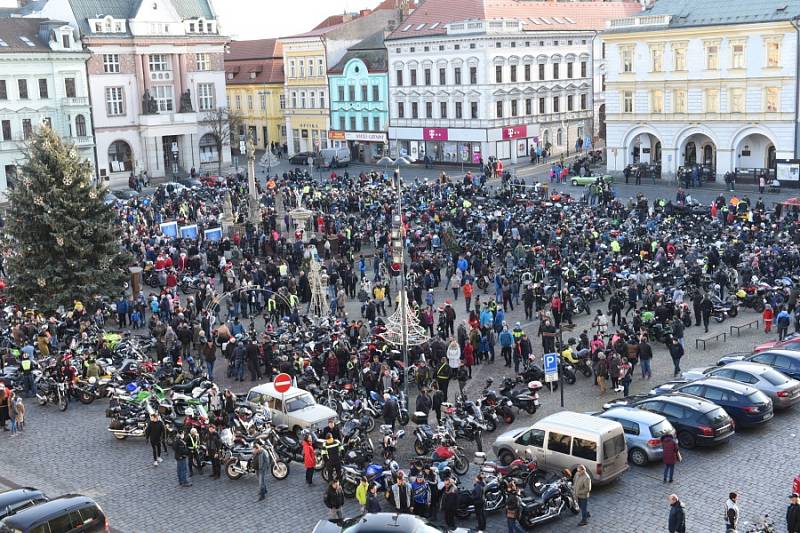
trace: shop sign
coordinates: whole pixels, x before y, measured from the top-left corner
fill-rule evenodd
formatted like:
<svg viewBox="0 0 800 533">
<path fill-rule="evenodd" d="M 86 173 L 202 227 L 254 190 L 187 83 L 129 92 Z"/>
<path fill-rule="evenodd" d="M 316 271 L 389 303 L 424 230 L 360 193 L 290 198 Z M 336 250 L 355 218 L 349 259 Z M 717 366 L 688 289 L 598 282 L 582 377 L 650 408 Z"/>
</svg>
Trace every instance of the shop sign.
<svg viewBox="0 0 800 533">
<path fill-rule="evenodd" d="M 377 132 L 344 132 L 345 138 L 347 140 L 355 141 L 372 142 L 379 142 L 386 143 L 386 134 Z"/>
<path fill-rule="evenodd" d="M 444 141 L 448 140 L 448 128 L 423 128 L 423 139 L 429 141 Z"/>
<path fill-rule="evenodd" d="M 527 137 L 527 128 L 526 124 L 521 126 L 514 126 L 504 127 L 502 131 L 502 136 L 503 140 L 510 140 L 519 138 L 523 138 Z"/>
<path fill-rule="evenodd" d="M 345 132 L 341 131 L 329 130 L 328 133 L 328 139 L 335 140 L 345 140 Z"/>
</svg>

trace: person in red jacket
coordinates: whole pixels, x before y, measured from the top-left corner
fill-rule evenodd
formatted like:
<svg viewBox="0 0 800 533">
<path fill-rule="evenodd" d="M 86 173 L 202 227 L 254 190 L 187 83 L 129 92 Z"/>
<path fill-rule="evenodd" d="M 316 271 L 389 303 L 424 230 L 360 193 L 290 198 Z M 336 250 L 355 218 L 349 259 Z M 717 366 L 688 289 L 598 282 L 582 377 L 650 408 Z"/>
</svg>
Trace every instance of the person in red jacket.
<svg viewBox="0 0 800 533">
<path fill-rule="evenodd" d="M 306 481 L 308 485 L 313 485 L 313 476 L 316 465 L 316 458 L 315 451 L 311 435 L 306 435 L 303 441 L 303 458 L 304 466 L 306 470 L 305 475 Z"/>
<path fill-rule="evenodd" d="M 328 375 L 329 383 L 335 381 L 337 377 L 339 370 L 339 365 L 338 360 L 332 350 L 325 361 L 325 370 Z"/>
<path fill-rule="evenodd" d="M 677 442 L 671 434 L 667 434 L 661 437 L 661 441 L 663 453 L 662 458 L 664 466 L 663 483 L 671 482 L 672 484 L 675 464 L 681 460 Z"/>
<path fill-rule="evenodd" d="M 471 343 L 467 342 L 464 348 L 464 363 L 469 373 L 469 378 L 472 378 L 472 366 L 475 364 L 474 349 Z"/>
<path fill-rule="evenodd" d="M 774 317 L 774 312 L 771 306 L 767 304 L 764 310 L 762 315 L 764 323 L 764 329 L 765 333 L 770 333 Z"/>
</svg>

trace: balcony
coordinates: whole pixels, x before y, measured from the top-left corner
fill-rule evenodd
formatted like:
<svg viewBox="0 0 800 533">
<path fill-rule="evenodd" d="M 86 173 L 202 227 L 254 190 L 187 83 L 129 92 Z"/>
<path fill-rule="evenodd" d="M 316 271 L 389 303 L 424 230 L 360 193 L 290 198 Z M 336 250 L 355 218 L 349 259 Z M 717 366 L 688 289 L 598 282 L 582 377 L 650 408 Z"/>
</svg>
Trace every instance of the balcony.
<svg viewBox="0 0 800 533">
<path fill-rule="evenodd" d="M 62 106 L 67 107 L 85 107 L 89 106 L 89 101 L 88 97 L 66 97 L 61 100 Z"/>
<path fill-rule="evenodd" d="M 188 124 L 196 124 L 198 121 L 198 113 L 161 112 L 156 114 L 140 114 L 139 117 L 140 124 L 143 126 L 159 126 L 177 124 L 175 125 Z"/>
<path fill-rule="evenodd" d="M 173 71 L 150 71 L 150 80 L 160 82 L 169 81 L 173 81 Z"/>
<path fill-rule="evenodd" d="M 643 27 L 662 26 L 668 26 L 671 21 L 672 15 L 651 15 L 649 16 L 637 16 L 611 20 L 607 22 L 607 28 L 613 30 Z"/>
<path fill-rule="evenodd" d="M 91 136 L 76 136 L 69 139 L 76 147 L 81 148 L 86 147 L 90 147 L 94 146 L 94 138 Z"/>
</svg>

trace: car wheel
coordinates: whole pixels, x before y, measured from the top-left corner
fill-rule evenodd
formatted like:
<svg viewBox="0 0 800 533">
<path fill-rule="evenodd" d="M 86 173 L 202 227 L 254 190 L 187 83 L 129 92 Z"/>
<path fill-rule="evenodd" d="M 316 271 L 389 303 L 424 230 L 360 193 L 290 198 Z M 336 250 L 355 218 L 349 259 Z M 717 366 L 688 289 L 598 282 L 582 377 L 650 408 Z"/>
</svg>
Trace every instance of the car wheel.
<svg viewBox="0 0 800 533">
<path fill-rule="evenodd" d="M 687 449 L 691 449 L 695 447 L 696 443 L 695 436 L 691 433 L 687 431 L 682 431 L 677 435 L 680 446 Z"/>
<path fill-rule="evenodd" d="M 498 458 L 500 462 L 503 466 L 507 466 L 511 464 L 515 459 L 514 454 L 509 450 L 504 450 L 498 454 Z"/>
<path fill-rule="evenodd" d="M 573 179 L 571 182 L 572 186 L 578 186 L 578 184 L 577 180 Z"/>
<path fill-rule="evenodd" d="M 629 453 L 629 459 L 631 463 L 637 466 L 644 466 L 650 461 L 647 455 L 641 448 L 632 448 Z"/>
</svg>

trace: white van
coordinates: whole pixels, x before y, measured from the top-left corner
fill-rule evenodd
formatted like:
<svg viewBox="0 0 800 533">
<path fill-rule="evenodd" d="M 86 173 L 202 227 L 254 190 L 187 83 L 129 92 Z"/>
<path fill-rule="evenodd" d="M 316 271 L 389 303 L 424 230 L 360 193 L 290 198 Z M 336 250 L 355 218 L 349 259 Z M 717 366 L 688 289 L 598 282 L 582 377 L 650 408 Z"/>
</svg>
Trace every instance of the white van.
<svg viewBox="0 0 800 533">
<path fill-rule="evenodd" d="M 348 166 L 351 160 L 350 150 L 345 147 L 341 148 L 336 148 L 322 149 L 320 152 L 320 166 L 330 168 L 343 167 Z M 333 166 L 334 160 L 336 164 Z"/>
<path fill-rule="evenodd" d="M 537 460 L 539 467 L 549 471 L 559 472 L 566 468 L 574 469 L 579 463 L 585 466 L 594 483 L 599 484 L 609 483 L 622 475 L 629 467 L 627 463 L 627 450 L 623 428 L 619 422 L 574 412 L 564 411 L 545 417 L 529 427 L 510 430 L 500 435 L 491 447 L 501 463 L 507 464 L 517 457 L 524 457 L 527 451 Z"/>
</svg>

